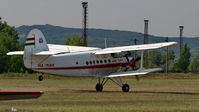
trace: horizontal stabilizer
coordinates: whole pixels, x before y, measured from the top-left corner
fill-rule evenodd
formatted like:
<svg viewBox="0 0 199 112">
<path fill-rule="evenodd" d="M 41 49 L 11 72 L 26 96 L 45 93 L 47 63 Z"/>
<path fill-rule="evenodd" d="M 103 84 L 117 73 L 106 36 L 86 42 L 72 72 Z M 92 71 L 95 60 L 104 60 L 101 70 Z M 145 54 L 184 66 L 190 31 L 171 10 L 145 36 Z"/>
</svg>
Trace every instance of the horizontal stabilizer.
<svg viewBox="0 0 199 112">
<path fill-rule="evenodd" d="M 23 55 L 24 53 L 24 51 L 15 51 L 11 52 L 8 52 L 7 55 Z"/>
<path fill-rule="evenodd" d="M 116 77 L 129 76 L 138 75 L 142 75 L 147 74 L 153 72 L 162 71 L 162 68 L 153 68 L 151 69 L 139 69 L 135 71 L 121 72 L 114 73 L 107 76 L 105 77 Z"/>
</svg>

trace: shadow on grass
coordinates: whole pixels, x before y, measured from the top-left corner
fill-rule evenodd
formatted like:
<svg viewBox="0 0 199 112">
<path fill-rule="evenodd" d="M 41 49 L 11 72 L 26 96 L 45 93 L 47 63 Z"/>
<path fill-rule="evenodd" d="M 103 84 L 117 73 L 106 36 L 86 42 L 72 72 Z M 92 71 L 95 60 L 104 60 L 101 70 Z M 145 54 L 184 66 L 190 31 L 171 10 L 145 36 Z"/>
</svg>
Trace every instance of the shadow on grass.
<svg viewBox="0 0 199 112">
<path fill-rule="evenodd" d="M 167 91 L 167 92 L 153 91 L 135 91 L 132 93 L 147 93 L 152 94 L 150 93 L 155 94 L 172 94 L 185 95 L 199 95 L 199 93 L 191 92 L 173 92 Z"/>
<path fill-rule="evenodd" d="M 179 95 L 199 95 L 199 93 L 193 92 L 174 92 L 168 91 L 164 92 L 158 91 L 131 91 L 126 93 L 133 93 L 131 94 L 136 93 L 137 95 L 137 93 L 152 94 L 173 94 L 176 95 L 174 94 Z M 127 92 L 117 91 L 107 91 L 97 92 L 94 90 L 71 90 L 72 92 L 79 93 L 125 93 Z"/>
</svg>

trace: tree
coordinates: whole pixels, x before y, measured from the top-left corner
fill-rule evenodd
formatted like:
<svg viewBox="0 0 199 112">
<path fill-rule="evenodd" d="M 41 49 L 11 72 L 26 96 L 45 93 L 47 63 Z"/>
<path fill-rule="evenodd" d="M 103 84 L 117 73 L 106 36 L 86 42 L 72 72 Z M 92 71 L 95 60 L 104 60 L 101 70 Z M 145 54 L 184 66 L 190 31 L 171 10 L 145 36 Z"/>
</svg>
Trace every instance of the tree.
<svg viewBox="0 0 199 112">
<path fill-rule="evenodd" d="M 18 71 L 23 69 L 24 70 L 25 70 L 22 59 L 22 57 L 15 57 L 7 56 L 6 53 L 10 51 L 17 51 L 22 50 L 22 45 L 18 43 L 17 38 L 18 40 L 18 35 L 16 29 L 13 27 L 9 26 L 6 22 L 1 22 L 0 20 L 0 63 L 1 61 L 0 66 L 0 73 L 12 71 L 13 72 L 19 72 L 21 71 Z M 17 67 L 20 70 L 17 70 L 14 68 Z M 16 65 L 15 67 L 13 66 L 11 65 Z M 20 60 L 21 60 L 21 62 L 17 61 Z"/>
<path fill-rule="evenodd" d="M 155 50 L 150 52 L 149 53 L 149 62 L 150 60 L 149 64 L 150 62 L 150 67 L 154 67 L 159 66 L 165 63 L 165 56 L 160 53 L 162 52 Z"/>
<path fill-rule="evenodd" d="M 175 52 L 173 50 L 169 50 L 168 53 L 168 61 L 171 61 L 175 59 Z"/>
<path fill-rule="evenodd" d="M 6 54 L 8 51 L 8 49 L 4 46 L 0 44 L 0 63 L 1 61 L 0 66 L 0 73 L 4 72 L 6 68 L 7 67 L 5 66 L 9 64 L 7 63 L 9 60 L 9 59 L 6 55 Z"/>
<path fill-rule="evenodd" d="M 167 61 L 168 66 L 166 64 L 166 60 L 165 63 L 165 68 L 166 70 L 166 65 L 168 67 L 167 70 L 169 71 L 173 69 L 175 56 L 175 52 L 173 50 L 169 50 L 168 53 L 168 61 L 167 59 L 168 63 Z"/>
<path fill-rule="evenodd" d="M 84 46 L 83 41 L 80 35 L 76 34 L 74 34 L 70 37 L 65 39 L 65 43 L 66 45 L 79 46 L 83 46 L 83 44 Z"/>
<path fill-rule="evenodd" d="M 189 70 L 192 71 L 199 72 L 199 55 L 194 59 L 192 60 L 189 66 Z"/>
<path fill-rule="evenodd" d="M 7 69 L 8 72 L 15 72 L 22 73 L 20 72 L 25 73 L 27 71 L 25 67 L 23 65 L 23 56 L 15 55 L 17 56 L 11 56 L 9 61 L 9 65 L 8 63 L 9 67 Z"/>
<path fill-rule="evenodd" d="M 178 71 L 179 72 L 184 72 L 188 70 L 188 67 L 190 63 L 190 55 L 191 57 L 190 49 L 187 44 L 185 44 L 182 49 L 180 55 L 179 59 L 177 61 L 174 65 L 174 70 Z"/>
</svg>

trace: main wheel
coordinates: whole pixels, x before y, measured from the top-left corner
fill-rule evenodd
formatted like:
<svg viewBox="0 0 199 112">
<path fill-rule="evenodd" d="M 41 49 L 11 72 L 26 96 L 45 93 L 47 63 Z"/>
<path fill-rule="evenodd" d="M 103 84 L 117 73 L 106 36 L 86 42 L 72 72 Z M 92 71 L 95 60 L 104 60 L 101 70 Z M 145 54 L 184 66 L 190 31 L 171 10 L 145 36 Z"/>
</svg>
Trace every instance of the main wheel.
<svg viewBox="0 0 199 112">
<path fill-rule="evenodd" d="M 123 92 L 129 92 L 130 88 L 128 84 L 124 84 L 122 87 Z"/>
<path fill-rule="evenodd" d="M 38 78 L 39 81 L 42 81 L 44 79 L 42 75 L 41 74 Z"/>
<path fill-rule="evenodd" d="M 102 85 L 98 83 L 97 85 L 96 83 L 96 90 L 97 92 L 101 92 L 103 89 L 103 85 Z"/>
</svg>

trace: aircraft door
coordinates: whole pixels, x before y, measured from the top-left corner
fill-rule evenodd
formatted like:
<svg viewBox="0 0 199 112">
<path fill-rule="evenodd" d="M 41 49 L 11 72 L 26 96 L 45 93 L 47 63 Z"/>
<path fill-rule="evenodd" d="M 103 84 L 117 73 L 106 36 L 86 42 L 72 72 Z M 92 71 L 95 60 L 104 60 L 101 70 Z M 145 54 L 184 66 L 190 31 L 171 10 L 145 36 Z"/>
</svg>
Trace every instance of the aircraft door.
<svg viewBox="0 0 199 112">
<path fill-rule="evenodd" d="M 81 56 L 75 56 L 74 59 L 74 63 L 75 65 L 73 66 L 80 67 L 84 66 L 83 63 L 84 65 L 84 60 L 82 60 Z M 85 73 L 84 69 L 77 69 L 75 70 L 77 75 L 80 76 L 84 76 L 85 74 Z"/>
</svg>

